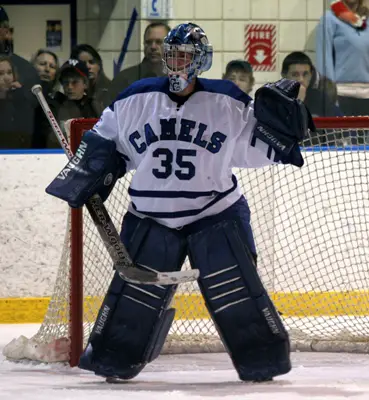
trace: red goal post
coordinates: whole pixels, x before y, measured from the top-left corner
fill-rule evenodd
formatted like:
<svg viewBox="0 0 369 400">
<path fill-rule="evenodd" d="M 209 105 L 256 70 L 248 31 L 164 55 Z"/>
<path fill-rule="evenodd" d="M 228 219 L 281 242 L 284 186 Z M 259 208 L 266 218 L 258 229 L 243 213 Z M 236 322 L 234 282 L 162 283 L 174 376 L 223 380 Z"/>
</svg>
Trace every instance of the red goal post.
<svg viewBox="0 0 369 400">
<path fill-rule="evenodd" d="M 290 333 L 293 349 L 323 351 L 366 351 L 369 345 L 369 203 L 369 117 L 314 118 L 318 132 L 302 144 L 306 162 L 302 168 L 278 165 L 259 169 L 237 169 L 235 172 L 251 208 L 251 220 L 258 252 L 258 270 Z M 46 361 L 69 361 L 70 365 L 75 366 L 85 343 L 111 278 L 111 262 L 104 250 L 95 228 L 82 209 L 72 209 L 56 285 L 43 323 L 39 332 L 23 346 L 33 348 L 26 352 L 31 358 Z M 164 350 L 168 352 L 198 352 L 219 351 L 223 349 L 196 285 L 191 284 L 180 286 L 174 304 L 178 312 Z M 118 229 L 129 201 L 127 191 L 131 175 L 127 174 L 116 186 L 106 204 Z M 73 152 L 77 147 L 83 132 L 91 128 L 97 119 L 76 119 L 70 123 L 70 141 Z M 59 345 L 62 338 L 67 339 L 69 356 L 60 356 Z M 5 355 L 12 359 L 13 349 L 19 347 L 19 342 L 15 341 L 8 345 Z"/>
</svg>

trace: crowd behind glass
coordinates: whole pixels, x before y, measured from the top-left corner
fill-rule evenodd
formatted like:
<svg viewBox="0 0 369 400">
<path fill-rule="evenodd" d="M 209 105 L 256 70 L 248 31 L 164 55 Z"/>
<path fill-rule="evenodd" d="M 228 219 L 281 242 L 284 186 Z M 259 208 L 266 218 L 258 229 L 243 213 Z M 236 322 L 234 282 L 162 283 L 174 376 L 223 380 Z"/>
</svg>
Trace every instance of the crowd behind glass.
<svg viewBox="0 0 369 400">
<path fill-rule="evenodd" d="M 0 148 L 5 149 L 23 148 L 30 149 L 55 148 L 59 146 L 40 107 L 31 92 L 31 87 L 39 82 L 52 111 L 63 129 L 65 121 L 72 118 L 98 118 L 105 107 L 112 103 L 118 94 L 135 81 L 147 77 L 162 76 L 162 43 L 171 27 L 162 22 L 153 22 L 144 31 L 144 58 L 139 64 L 121 71 L 111 80 L 105 74 L 102 59 L 97 50 L 89 44 L 79 44 L 72 49 L 69 60 L 60 65 L 57 55 L 48 49 L 37 49 L 31 60 L 26 60 L 13 52 L 14 48 L 11 23 L 4 8 L 0 6 Z M 316 31 L 316 66 L 308 55 L 301 51 L 292 52 L 284 58 L 280 76 L 299 81 L 304 89 L 300 95 L 314 117 L 327 117 L 367 115 L 369 103 L 369 28 L 367 24 L 368 11 L 363 0 L 332 1 L 331 7 L 321 19 Z M 219 78 L 232 80 L 241 89 L 248 94 L 252 93 L 255 81 L 251 65 L 245 60 L 232 60 L 225 67 L 225 73 Z M 347 131 L 342 137 L 342 144 L 365 144 L 369 141 L 364 131 L 359 133 Z M 310 144 L 321 145 L 328 139 L 326 135 L 319 137 L 319 132 Z"/>
</svg>

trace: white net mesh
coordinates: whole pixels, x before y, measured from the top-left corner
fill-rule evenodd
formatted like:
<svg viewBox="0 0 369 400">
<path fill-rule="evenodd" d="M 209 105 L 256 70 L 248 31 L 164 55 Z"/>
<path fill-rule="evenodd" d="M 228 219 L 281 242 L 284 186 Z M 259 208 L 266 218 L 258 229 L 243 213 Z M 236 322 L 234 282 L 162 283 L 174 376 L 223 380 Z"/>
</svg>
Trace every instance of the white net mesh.
<svg viewBox="0 0 369 400">
<path fill-rule="evenodd" d="M 258 271 L 267 289 L 281 314 L 292 340 L 292 348 L 304 350 L 341 351 L 367 351 L 369 334 L 369 277 L 368 273 L 369 247 L 369 221 L 368 154 L 366 146 L 366 129 L 356 129 L 354 122 L 351 129 L 320 129 L 316 137 L 304 141 L 305 165 L 302 169 L 280 165 L 256 170 L 252 169 L 234 170 L 250 206 L 254 233 L 258 252 Z M 179 287 L 174 304 L 177 309 L 177 314 L 164 350 L 170 352 L 221 351 L 222 346 L 200 296 L 197 284 L 186 284 Z M 84 300 L 83 321 L 85 342 L 88 337 L 101 303 L 112 277 L 111 261 L 87 212 L 84 212 L 83 237 L 84 241 L 83 296 Z M 70 268 L 69 263 L 70 235 L 67 233 L 56 284 L 45 319 L 39 331 L 31 340 L 32 346 L 38 348 L 44 360 L 55 361 L 64 357 L 52 346 L 44 347 L 57 339 L 70 337 L 69 314 L 70 284 Z M 118 182 L 106 205 L 118 230 L 129 201 L 127 191 L 131 174 Z M 12 358 L 12 350 L 17 347 L 14 343 L 7 350 L 7 356 Z M 85 121 L 73 129 L 82 130 L 87 128 Z M 184 268 L 190 268 L 187 261 Z M 41 358 L 37 353 L 33 358 Z"/>
</svg>

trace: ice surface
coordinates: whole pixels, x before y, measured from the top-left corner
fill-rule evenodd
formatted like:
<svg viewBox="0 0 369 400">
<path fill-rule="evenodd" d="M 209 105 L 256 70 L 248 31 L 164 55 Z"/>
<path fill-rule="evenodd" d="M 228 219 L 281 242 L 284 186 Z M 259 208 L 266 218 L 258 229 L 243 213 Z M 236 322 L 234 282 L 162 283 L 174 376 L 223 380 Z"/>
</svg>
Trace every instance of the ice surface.
<svg viewBox="0 0 369 400">
<path fill-rule="evenodd" d="M 43 365 L 30 363 L 11 363 L 0 356 L 0 400 L 152 400 L 242 400 L 335 400 L 342 399 L 369 400 L 369 354 L 292 353 L 293 369 L 289 374 L 276 378 L 274 382 L 259 384 L 247 384 L 239 381 L 227 354 L 207 354 L 163 356 L 150 365 L 135 379 L 129 383 L 113 385 L 105 383 L 103 379 L 85 371 L 57 364 L 51 365 Z M 13 338 L 22 334 L 29 337 L 37 331 L 38 325 L 0 325 L 0 350 Z"/>
</svg>

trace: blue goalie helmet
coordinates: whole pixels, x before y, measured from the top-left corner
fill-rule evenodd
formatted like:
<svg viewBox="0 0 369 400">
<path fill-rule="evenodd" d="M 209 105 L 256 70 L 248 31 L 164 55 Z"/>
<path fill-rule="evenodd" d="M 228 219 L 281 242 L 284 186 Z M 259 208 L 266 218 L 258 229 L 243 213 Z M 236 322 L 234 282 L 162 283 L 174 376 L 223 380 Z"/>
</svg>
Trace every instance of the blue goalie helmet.
<svg viewBox="0 0 369 400">
<path fill-rule="evenodd" d="M 198 25 L 191 23 L 184 23 L 177 26 L 171 30 L 164 40 L 164 56 L 163 60 L 164 66 L 164 73 L 169 75 L 170 89 L 173 92 L 181 92 L 192 82 L 193 78 L 210 69 L 212 64 L 213 50 L 212 46 L 209 42 L 205 32 Z"/>
</svg>

